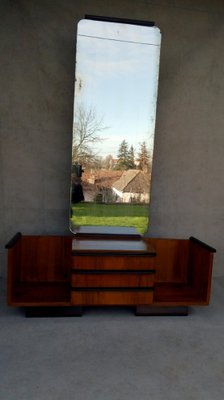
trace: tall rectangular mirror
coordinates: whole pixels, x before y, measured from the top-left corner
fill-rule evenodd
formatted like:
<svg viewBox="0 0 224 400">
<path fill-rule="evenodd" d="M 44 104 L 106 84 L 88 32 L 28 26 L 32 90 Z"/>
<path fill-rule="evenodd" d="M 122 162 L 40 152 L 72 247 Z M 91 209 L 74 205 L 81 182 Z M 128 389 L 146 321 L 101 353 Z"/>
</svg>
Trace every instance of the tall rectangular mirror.
<svg viewBox="0 0 224 400">
<path fill-rule="evenodd" d="M 127 227 L 143 234 L 147 231 L 149 219 L 150 188 L 156 112 L 161 37 L 160 30 L 151 23 L 143 25 L 139 24 L 83 19 L 78 24 L 76 54 L 74 110 L 72 153 L 71 204 L 70 228 L 75 233 L 79 231 L 81 227 L 102 227 L 115 228 Z"/>
</svg>

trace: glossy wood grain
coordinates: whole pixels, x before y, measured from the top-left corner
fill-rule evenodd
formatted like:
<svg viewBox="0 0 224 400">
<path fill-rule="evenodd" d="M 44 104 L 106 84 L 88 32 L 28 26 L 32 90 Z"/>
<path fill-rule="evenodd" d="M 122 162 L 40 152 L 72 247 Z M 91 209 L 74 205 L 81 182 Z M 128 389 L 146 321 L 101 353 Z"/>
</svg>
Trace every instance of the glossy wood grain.
<svg viewBox="0 0 224 400">
<path fill-rule="evenodd" d="M 70 301 L 70 283 L 71 261 L 71 237 L 55 236 L 21 236 L 13 246 L 8 249 L 8 304 L 20 306 L 43 305 L 69 305 Z"/>
<path fill-rule="evenodd" d="M 147 274 L 141 273 L 143 274 L 132 273 L 131 270 L 128 274 L 116 273 L 117 274 L 112 273 L 108 274 L 103 273 L 99 274 L 92 274 L 90 273 L 86 274 L 72 273 L 72 287 L 116 287 L 120 288 L 125 287 L 146 287 L 153 286 L 154 280 L 154 274 Z"/>
<path fill-rule="evenodd" d="M 190 253 L 188 273 L 188 281 L 190 285 L 194 290 L 195 292 L 199 294 L 201 299 L 203 300 L 205 304 L 208 304 L 210 299 L 211 293 L 212 272 L 213 264 L 213 259 L 215 250 L 213 248 L 212 250 L 200 244 L 201 243 L 190 239 L 189 245 L 190 249 Z"/>
<path fill-rule="evenodd" d="M 121 292 L 100 291 L 90 292 L 86 291 L 78 292 L 72 291 L 72 305 L 94 305 L 92 306 L 100 305 L 135 305 L 142 304 L 140 305 L 151 304 L 153 301 L 153 292 L 125 292 L 119 291 Z"/>
<path fill-rule="evenodd" d="M 78 255 L 73 257 L 72 258 L 72 267 L 76 269 L 81 269 L 86 270 L 84 269 L 103 270 L 111 269 L 118 270 L 147 270 L 154 269 L 155 263 L 155 257 L 135 256 L 112 256 L 114 255 L 106 256 L 100 255 L 92 257 L 92 255 L 82 256 Z"/>
<path fill-rule="evenodd" d="M 21 242 L 20 256 L 22 261 L 20 272 L 20 277 L 21 281 L 31 281 L 35 282 L 40 281 L 48 282 L 63 281 L 68 281 L 70 275 L 71 263 L 71 237 L 55 236 L 23 236 Z"/>
<path fill-rule="evenodd" d="M 154 243 L 157 251 L 157 263 L 156 261 L 157 273 L 155 279 L 154 305 L 170 306 L 187 305 L 208 305 L 209 303 L 211 292 L 212 270 L 214 249 L 197 240 L 192 239 L 184 241 L 183 240 L 155 239 L 151 241 L 151 238 L 149 243 Z"/>
<path fill-rule="evenodd" d="M 116 243 L 108 245 L 98 243 L 98 251 L 93 254 L 92 249 L 96 247 L 94 242 L 91 246 L 84 244 L 81 252 L 72 250 L 72 236 L 28 236 L 16 235 L 7 247 L 8 253 L 8 304 L 15 306 L 59 306 L 82 305 L 146 305 L 152 304 L 157 307 L 197 305 L 205 305 L 209 304 L 211 293 L 212 269 L 215 249 L 193 238 L 188 240 L 172 239 L 146 239 L 143 245 L 133 247 L 130 251 L 124 246 Z M 124 249 L 129 251 L 129 254 L 123 253 Z M 150 273 L 156 269 L 155 275 Z M 154 292 L 149 290 L 154 286 Z"/>
<path fill-rule="evenodd" d="M 155 282 L 160 283 L 187 283 L 188 279 L 189 252 L 189 240 L 165 239 L 147 239 L 147 242 L 151 244 L 155 248 L 156 254 L 156 271 Z"/>
</svg>

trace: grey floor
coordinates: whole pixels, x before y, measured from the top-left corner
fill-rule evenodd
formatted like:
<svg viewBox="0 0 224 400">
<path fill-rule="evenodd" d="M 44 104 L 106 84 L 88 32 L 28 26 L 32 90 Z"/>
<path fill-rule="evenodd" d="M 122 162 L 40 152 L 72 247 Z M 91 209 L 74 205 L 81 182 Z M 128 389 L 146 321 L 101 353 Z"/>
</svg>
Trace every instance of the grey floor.
<svg viewBox="0 0 224 400">
<path fill-rule="evenodd" d="M 211 303 L 209 307 L 201 307 L 191 308 L 189 317 L 135 317 L 129 309 L 87 309 L 84 317 L 50 318 L 25 318 L 21 310 L 8 308 L 5 303 L 5 281 L 1 279 L 0 338 L 0 400 L 9 400 L 116 400 L 224 400 L 224 278 L 214 278 Z"/>
</svg>

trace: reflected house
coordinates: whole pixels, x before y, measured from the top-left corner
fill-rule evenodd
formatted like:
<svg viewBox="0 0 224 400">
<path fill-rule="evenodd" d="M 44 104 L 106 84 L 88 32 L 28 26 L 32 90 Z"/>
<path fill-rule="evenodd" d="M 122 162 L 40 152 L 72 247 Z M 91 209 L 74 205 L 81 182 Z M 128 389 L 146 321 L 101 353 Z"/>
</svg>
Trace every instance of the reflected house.
<svg viewBox="0 0 224 400">
<path fill-rule="evenodd" d="M 101 169 L 99 170 L 85 170 L 82 177 L 82 181 L 84 193 L 85 201 L 88 202 L 93 202 L 100 198 L 102 202 L 108 203 L 113 203 L 115 200 L 115 196 L 112 190 L 113 183 L 119 179 L 123 171 Z"/>
<path fill-rule="evenodd" d="M 116 196 L 117 202 L 123 202 L 127 203 L 131 202 L 142 203 L 149 203 L 150 183 L 150 174 L 139 170 L 129 169 L 131 170 L 124 171 L 122 175 L 118 180 L 113 183 L 112 189 Z"/>
</svg>

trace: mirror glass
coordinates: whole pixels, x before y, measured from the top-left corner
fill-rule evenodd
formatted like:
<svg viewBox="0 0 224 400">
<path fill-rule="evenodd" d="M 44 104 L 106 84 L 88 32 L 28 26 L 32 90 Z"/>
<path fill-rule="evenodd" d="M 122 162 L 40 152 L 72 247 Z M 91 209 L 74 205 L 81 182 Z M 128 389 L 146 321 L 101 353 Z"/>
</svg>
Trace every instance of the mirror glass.
<svg viewBox="0 0 224 400">
<path fill-rule="evenodd" d="M 142 234 L 148 230 L 149 214 L 150 186 L 153 150 L 157 95 L 161 34 L 159 29 L 154 26 L 142 26 L 117 22 L 108 22 L 84 19 L 79 22 L 77 34 L 74 110 L 72 153 L 71 208 L 70 228 L 75 233 L 83 226 L 89 227 L 93 231 L 95 227 L 128 227 L 135 228 L 138 233 Z"/>
</svg>

